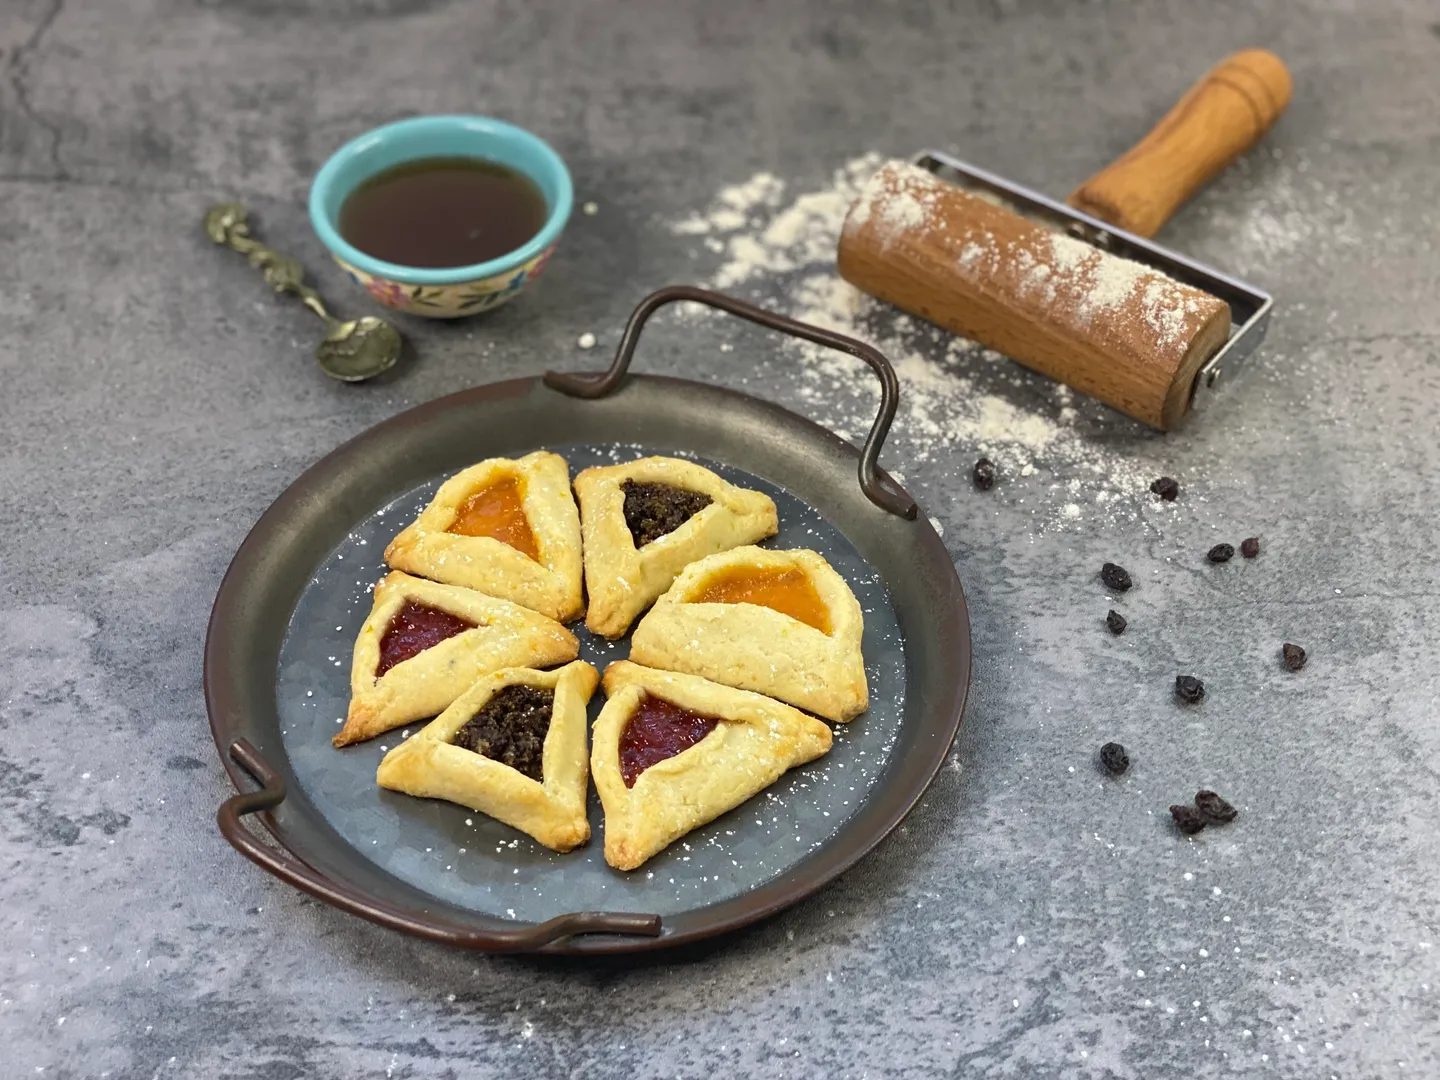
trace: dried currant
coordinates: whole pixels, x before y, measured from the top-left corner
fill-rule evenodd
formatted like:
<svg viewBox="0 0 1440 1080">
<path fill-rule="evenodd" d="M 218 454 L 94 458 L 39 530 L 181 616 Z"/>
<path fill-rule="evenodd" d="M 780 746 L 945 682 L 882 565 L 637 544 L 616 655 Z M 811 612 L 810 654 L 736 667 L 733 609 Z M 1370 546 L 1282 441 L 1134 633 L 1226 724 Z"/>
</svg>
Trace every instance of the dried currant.
<svg viewBox="0 0 1440 1080">
<path fill-rule="evenodd" d="M 1204 683 L 1199 679 L 1189 675 L 1178 675 L 1175 681 L 1175 693 L 1183 701 L 1187 703 L 1197 703 L 1203 700 L 1205 693 Z"/>
<path fill-rule="evenodd" d="M 1164 501 L 1173 502 L 1177 498 L 1179 491 L 1179 486 L 1176 480 L 1168 476 L 1163 476 L 1153 481 L 1150 487 L 1151 492 L 1157 495 Z"/>
<path fill-rule="evenodd" d="M 1209 550 L 1206 557 L 1212 563 L 1224 563 L 1229 561 L 1234 556 L 1235 552 L 1233 545 L 1226 543 L 1222 543 L 1216 545 Z"/>
<path fill-rule="evenodd" d="M 1260 541 L 1258 537 L 1251 537 L 1243 540 L 1240 546 L 1240 551 L 1243 557 L 1250 559 L 1256 558 L 1260 552 Z"/>
<path fill-rule="evenodd" d="M 1107 587 L 1115 591 L 1122 592 L 1129 590 L 1133 583 L 1130 575 L 1125 569 L 1113 563 L 1107 562 L 1102 565 L 1101 575 L 1102 580 Z"/>
<path fill-rule="evenodd" d="M 993 487 L 996 477 L 995 465 L 987 458 L 982 457 L 975 464 L 972 471 L 972 480 L 975 487 L 980 490 L 989 490 Z"/>
<path fill-rule="evenodd" d="M 1192 835 L 1204 829 L 1206 825 L 1206 819 L 1200 810 L 1193 806 L 1176 804 L 1169 807 L 1170 812 L 1176 826 L 1185 834 Z"/>
<path fill-rule="evenodd" d="M 1213 791 L 1202 790 L 1196 793 L 1194 802 L 1197 809 L 1212 823 L 1229 823 L 1235 819 L 1238 812 L 1233 805 Z"/>
<path fill-rule="evenodd" d="M 1102 766 L 1112 775 L 1121 775 L 1129 768 L 1129 760 L 1127 752 L 1121 744 L 1114 742 L 1108 742 L 1101 747 L 1099 754 Z"/>
<path fill-rule="evenodd" d="M 1291 643 L 1285 643 L 1282 647 L 1282 658 L 1285 665 L 1291 672 L 1298 672 L 1305 666 L 1307 659 L 1307 652 L 1301 647 Z"/>
<path fill-rule="evenodd" d="M 1106 624 L 1111 633 L 1118 636 L 1126 630 L 1128 623 L 1124 616 L 1112 609 L 1108 611 L 1106 618 Z"/>
</svg>

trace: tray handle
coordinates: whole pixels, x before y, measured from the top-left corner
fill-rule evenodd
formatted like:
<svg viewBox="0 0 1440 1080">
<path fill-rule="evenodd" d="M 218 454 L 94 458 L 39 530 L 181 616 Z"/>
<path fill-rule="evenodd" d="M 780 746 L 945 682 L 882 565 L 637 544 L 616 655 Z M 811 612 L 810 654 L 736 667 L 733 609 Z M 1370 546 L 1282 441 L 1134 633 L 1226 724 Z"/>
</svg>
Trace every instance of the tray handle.
<svg viewBox="0 0 1440 1080">
<path fill-rule="evenodd" d="M 334 881 L 284 852 L 260 841 L 242 822 L 243 816 L 275 808 L 286 798 L 285 782 L 247 739 L 238 739 L 229 746 L 229 756 L 262 786 L 258 791 L 236 794 L 222 803 L 217 814 L 218 828 L 227 841 L 250 860 L 287 883 L 338 908 L 384 926 L 445 943 L 494 952 L 529 952 L 568 936 L 586 933 L 612 933 L 654 937 L 661 932 L 660 916 L 632 913 L 580 912 L 561 915 L 539 924 L 508 930 L 483 931 L 460 925 L 417 920 L 405 911 L 356 892 L 343 883 Z"/>
<path fill-rule="evenodd" d="M 692 286 L 675 285 L 660 289 L 641 300 L 630 316 L 610 368 L 602 373 L 566 373 L 551 371 L 544 376 L 546 386 L 572 397 L 594 399 L 606 396 L 622 384 L 645 323 L 658 308 L 680 300 L 703 304 L 765 327 L 855 356 L 874 370 L 881 382 L 881 406 L 862 446 L 858 473 L 861 488 L 874 505 L 908 520 L 916 518 L 918 506 L 894 481 L 880 472 L 877 465 L 879 453 L 893 421 L 898 402 L 899 386 L 893 367 L 879 349 L 853 338 L 772 312 L 722 294 Z"/>
</svg>

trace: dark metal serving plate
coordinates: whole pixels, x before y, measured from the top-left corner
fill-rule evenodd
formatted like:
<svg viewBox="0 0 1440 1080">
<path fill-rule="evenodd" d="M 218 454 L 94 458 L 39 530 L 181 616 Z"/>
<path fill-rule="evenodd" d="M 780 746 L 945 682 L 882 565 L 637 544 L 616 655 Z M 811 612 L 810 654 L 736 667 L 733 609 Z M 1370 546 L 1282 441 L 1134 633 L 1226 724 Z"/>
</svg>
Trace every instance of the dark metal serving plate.
<svg viewBox="0 0 1440 1080">
<path fill-rule="evenodd" d="M 309 469 L 267 511 L 239 549 L 216 598 L 206 646 L 205 683 L 212 733 L 238 794 L 219 809 L 220 830 L 242 853 L 284 880 L 346 911 L 426 938 L 490 951 L 617 952 L 663 947 L 712 935 L 763 918 L 820 888 L 876 846 L 914 806 L 938 770 L 958 729 L 971 673 L 970 630 L 961 587 L 943 543 L 907 494 L 874 464 L 895 409 L 899 386 L 884 356 L 864 344 L 697 289 L 676 286 L 653 295 L 636 308 L 609 373 L 512 380 L 464 391 L 403 413 L 352 440 Z M 383 574 L 382 549 L 448 475 L 488 456 L 517 456 L 542 447 L 563 453 L 573 470 L 656 452 L 694 457 L 733 481 L 764 489 L 776 500 L 782 530 L 767 546 L 816 548 L 847 579 L 865 611 L 870 710 L 837 731 L 833 751 L 625 875 L 602 861 L 603 815 L 591 794 L 592 843 L 577 852 L 558 856 L 498 822 L 446 802 L 407 798 L 374 785 L 375 765 L 402 730 L 338 752 L 329 743 L 349 696 L 349 650 L 370 605 L 369 588 Z M 648 315 L 674 300 L 692 300 L 857 355 L 881 376 L 881 410 L 862 451 L 796 414 L 746 395 L 684 380 L 626 374 L 630 357 Z M 628 642 L 607 643 L 577 628 L 584 658 L 599 666 L 626 655 Z M 264 842 L 241 821 L 256 812 L 280 847 Z"/>
</svg>

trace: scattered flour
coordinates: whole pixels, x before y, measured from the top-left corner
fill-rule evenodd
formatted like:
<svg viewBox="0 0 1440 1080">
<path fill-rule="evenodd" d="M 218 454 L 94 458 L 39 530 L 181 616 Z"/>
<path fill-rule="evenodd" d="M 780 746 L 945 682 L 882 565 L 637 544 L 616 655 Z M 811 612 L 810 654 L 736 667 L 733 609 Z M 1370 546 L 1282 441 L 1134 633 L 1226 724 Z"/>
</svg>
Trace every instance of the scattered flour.
<svg viewBox="0 0 1440 1080">
<path fill-rule="evenodd" d="M 1209 201 L 1198 210 L 1208 220 L 1205 230 L 1229 259 L 1240 260 L 1233 268 L 1244 273 L 1277 273 L 1284 262 L 1304 257 L 1316 240 L 1323 237 L 1328 246 L 1359 247 L 1364 239 L 1356 221 L 1355 200 L 1326 186 L 1310 167 L 1304 155 L 1287 154 L 1278 146 L 1271 148 L 1266 180 L 1231 193 L 1232 197 Z M 1233 171 L 1243 175 L 1261 166 L 1253 153 L 1237 161 Z"/>
<path fill-rule="evenodd" d="M 1099 260 L 1099 254 L 1093 247 L 1073 237 L 1060 233 L 1055 233 L 1051 238 L 1051 259 L 1056 269 L 1065 274 L 1074 275 Z"/>
<path fill-rule="evenodd" d="M 914 165 L 900 163 L 872 175 L 858 194 L 859 204 L 850 224 L 857 228 L 869 223 L 872 212 L 878 211 L 879 233 L 883 243 L 905 231 L 925 228 L 931 219 L 931 212 L 937 200 L 946 190 L 944 184 L 931 173 Z M 845 211 L 841 211 L 840 220 L 844 221 Z"/>
<path fill-rule="evenodd" d="M 1087 301 L 1092 308 L 1097 310 L 1114 309 L 1127 302 L 1140 284 L 1158 279 L 1155 272 L 1136 262 L 1113 256 L 1109 258 L 1098 259 L 1094 272 L 1094 279 L 1087 291 Z"/>
<path fill-rule="evenodd" d="M 1047 270 L 1052 264 L 1061 276 L 1083 283 L 1084 289 L 1076 314 L 1087 320 L 1100 313 L 1113 311 L 1126 304 L 1137 304 L 1136 310 L 1156 334 L 1160 345 L 1177 345 L 1186 337 L 1191 318 L 1201 310 L 1202 295 L 1142 264 L 1113 255 L 1105 255 L 1073 237 L 1055 232 L 1049 238 L 1049 262 L 1037 268 Z M 1030 285 L 1041 284 L 1049 277 L 1048 272 Z"/>
<path fill-rule="evenodd" d="M 707 236 L 706 248 L 725 257 L 709 283 L 722 290 L 746 283 L 762 274 L 772 275 L 826 262 L 833 264 L 835 242 L 840 222 L 858 195 L 861 181 L 872 173 L 883 159 L 877 154 L 868 154 L 839 169 L 830 188 L 801 194 L 778 210 L 786 189 L 783 181 L 769 173 L 758 173 L 748 181 L 720 190 L 705 213 L 672 224 L 671 231 L 682 236 Z M 762 228 L 751 225 L 754 220 L 762 220 Z"/>
<path fill-rule="evenodd" d="M 708 213 L 703 216 L 693 216 L 672 225 L 672 231 L 679 235 L 701 235 L 712 232 L 721 232 L 737 230 L 746 226 L 755 211 L 776 206 L 783 196 L 785 185 L 782 180 L 768 172 L 760 172 L 751 177 L 748 181 L 722 189 L 716 196 Z"/>
<path fill-rule="evenodd" d="M 906 192 L 902 192 L 887 200 L 882 215 L 882 220 L 893 229 L 901 229 L 923 227 L 928 219 L 927 205 L 919 196 Z"/>
<path fill-rule="evenodd" d="M 672 233 L 704 239 L 705 248 L 722 257 L 704 285 L 745 295 L 800 319 L 874 343 L 891 360 L 902 385 L 900 408 L 885 457 L 889 462 L 940 462 L 966 475 L 977 456 L 994 459 L 1004 479 L 1053 489 L 1053 498 L 1033 500 L 1043 525 L 1061 527 L 1077 523 L 1086 512 L 1116 518 L 1132 516 L 1142 502 L 1120 497 L 1145 493 L 1151 478 L 1149 470 L 1098 438 L 1118 422 L 1114 414 L 1065 387 L 1029 373 L 993 351 L 953 335 L 864 294 L 839 277 L 834 268 L 836 244 L 846 215 L 883 159 L 871 152 L 837 169 L 825 189 L 786 197 L 785 183 L 767 172 L 719 192 L 705 212 L 671 225 Z M 854 358 L 798 340 L 785 346 L 798 357 L 795 392 L 813 415 L 845 437 L 859 441 L 873 419 L 878 389 Z M 876 208 L 887 224 L 901 229 L 924 223 L 926 195 L 918 186 L 900 197 L 892 196 Z M 1056 234 L 1054 266 L 1082 270 L 1098 253 L 1080 241 Z M 1128 277 L 1122 268 L 1097 290 L 1097 304 L 1122 301 L 1145 276 Z M 978 264 L 987 253 L 977 242 L 959 255 Z M 1158 318 L 1167 326 L 1184 314 L 1157 304 Z M 712 318 L 710 310 L 687 304 L 682 318 Z M 1031 272 L 1039 286 L 1050 267 L 1039 263 Z"/>
<path fill-rule="evenodd" d="M 984 291 L 996 283 L 1028 304 L 1034 315 L 1084 327 L 1097 323 L 1106 331 L 1118 322 L 1134 330 L 1148 329 L 1156 350 L 1178 355 L 1205 324 L 1206 316 L 1221 309 L 1222 304 L 1144 264 L 1098 250 L 1038 223 L 1011 230 L 986 228 L 980 219 L 969 221 L 955 215 L 955 206 L 980 201 L 975 190 L 957 198 L 956 189 L 923 168 L 895 160 L 883 164 L 863 187 L 857 207 L 844 224 L 852 235 L 865 227 L 867 241 L 887 248 L 905 240 L 924 245 L 929 257 L 951 259 L 960 276 Z"/>
<path fill-rule="evenodd" d="M 960 425 L 961 437 L 977 437 L 982 444 L 1013 442 L 1031 451 L 1041 451 L 1053 441 L 1059 430 L 1054 423 L 1039 415 L 1020 411 L 1003 399 L 992 395 L 981 398 L 978 425 Z"/>
</svg>

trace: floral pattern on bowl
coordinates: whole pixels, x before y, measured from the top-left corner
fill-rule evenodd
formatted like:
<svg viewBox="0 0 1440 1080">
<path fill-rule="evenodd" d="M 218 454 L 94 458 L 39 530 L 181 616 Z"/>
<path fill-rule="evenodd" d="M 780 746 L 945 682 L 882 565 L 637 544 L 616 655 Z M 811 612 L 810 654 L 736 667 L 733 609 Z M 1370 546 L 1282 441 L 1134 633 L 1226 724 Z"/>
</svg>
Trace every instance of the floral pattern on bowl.
<svg viewBox="0 0 1440 1080">
<path fill-rule="evenodd" d="M 367 273 L 335 255 L 335 260 L 374 300 L 388 308 L 414 315 L 435 318 L 455 318 L 491 310 L 509 301 L 540 274 L 556 247 L 552 244 L 522 266 L 491 276 L 473 281 L 442 285 L 402 283 Z"/>
</svg>

